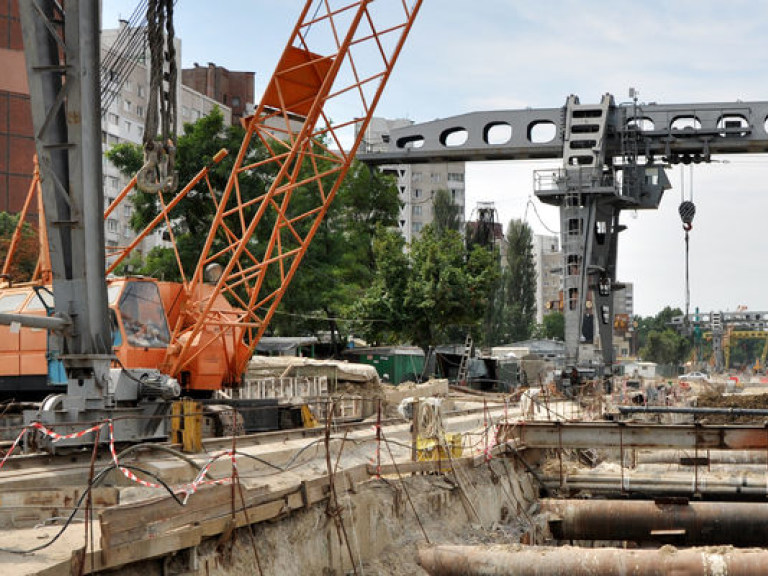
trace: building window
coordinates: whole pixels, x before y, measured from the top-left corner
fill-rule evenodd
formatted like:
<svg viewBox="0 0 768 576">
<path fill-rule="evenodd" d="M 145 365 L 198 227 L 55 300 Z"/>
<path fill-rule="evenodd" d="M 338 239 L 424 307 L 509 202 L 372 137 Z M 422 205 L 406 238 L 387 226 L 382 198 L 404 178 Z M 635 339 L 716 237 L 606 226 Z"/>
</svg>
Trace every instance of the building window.
<svg viewBox="0 0 768 576">
<path fill-rule="evenodd" d="M 113 113 L 109 113 L 108 116 L 108 122 L 114 125 L 119 125 L 119 117 L 118 115 Z"/>
<path fill-rule="evenodd" d="M 131 130 L 132 123 L 130 121 L 126 120 L 124 120 L 124 129 L 126 133 L 126 134 L 130 134 Z"/>
<path fill-rule="evenodd" d="M 131 81 L 129 80 L 127 80 L 124 84 L 124 89 L 129 92 L 132 92 L 133 90 L 133 85 Z"/>
<path fill-rule="evenodd" d="M 132 103 L 131 101 L 126 99 L 126 100 L 123 101 L 123 109 L 130 112 L 132 108 Z"/>
<path fill-rule="evenodd" d="M 118 228 L 118 224 L 117 220 L 112 218 L 108 218 L 107 223 L 107 227 L 108 231 L 112 232 L 116 232 Z"/>
<path fill-rule="evenodd" d="M 118 187 L 118 178 L 113 176 L 106 176 L 106 183 L 108 188 L 111 189 L 117 189 Z"/>
<path fill-rule="evenodd" d="M 422 194 L 422 190 L 417 188 L 418 189 L 414 189 L 414 198 L 419 199 L 417 198 L 421 198 Z"/>
<path fill-rule="evenodd" d="M 413 212 L 412 212 L 414 216 L 421 216 L 422 214 L 422 206 L 418 205 L 417 206 L 413 206 Z"/>
<path fill-rule="evenodd" d="M 107 143 L 110 147 L 115 145 L 119 143 L 119 139 L 118 137 L 108 133 L 107 138 Z"/>
<path fill-rule="evenodd" d="M 185 118 L 189 117 L 189 108 L 186 106 L 182 106 L 182 116 Z"/>
<path fill-rule="evenodd" d="M 234 107 L 239 107 L 240 105 L 240 101 L 239 97 L 235 97 L 237 96 L 231 98 L 231 106 Z"/>
<path fill-rule="evenodd" d="M 140 84 L 138 84 L 137 87 L 137 93 L 139 97 L 144 97 L 145 95 L 145 89 L 144 85 Z"/>
<path fill-rule="evenodd" d="M 422 173 L 420 172 L 414 172 L 412 176 L 412 181 L 415 182 L 421 182 L 422 178 Z"/>
<path fill-rule="evenodd" d="M 423 225 L 421 222 L 415 222 L 412 224 L 412 228 L 413 232 L 417 233 L 421 232 Z"/>
<path fill-rule="evenodd" d="M 464 174 L 462 173 L 451 173 L 449 172 L 447 176 L 448 181 L 463 182 L 464 182 Z"/>
<path fill-rule="evenodd" d="M 450 190 L 451 194 L 451 198 L 453 203 L 455 204 L 457 199 L 457 191 L 456 189 L 452 189 Z"/>
<path fill-rule="evenodd" d="M 144 115 L 144 107 L 140 105 L 137 105 L 136 108 L 136 114 L 141 117 L 145 116 Z"/>
<path fill-rule="evenodd" d="M 436 183 L 442 182 L 441 181 L 441 174 L 437 173 L 432 173 L 430 174 L 431 182 Z"/>
</svg>

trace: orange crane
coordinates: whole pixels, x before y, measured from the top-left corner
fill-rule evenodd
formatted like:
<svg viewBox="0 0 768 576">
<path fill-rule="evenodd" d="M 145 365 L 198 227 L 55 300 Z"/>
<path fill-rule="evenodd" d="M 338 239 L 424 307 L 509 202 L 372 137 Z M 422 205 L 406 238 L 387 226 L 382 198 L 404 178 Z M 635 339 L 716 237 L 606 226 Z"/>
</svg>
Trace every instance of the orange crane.
<svg viewBox="0 0 768 576">
<path fill-rule="evenodd" d="M 209 165 L 172 197 L 157 190 L 159 214 L 130 244 L 109 254 L 106 274 L 111 274 L 145 237 L 164 224 L 173 242 L 172 219 L 178 217 L 172 210 L 184 196 L 197 187 L 206 187 L 217 212 L 195 270 L 184 271 L 177 253 L 182 283 L 160 282 L 145 278 L 107 279 L 115 355 L 124 368 L 152 367 L 179 381 L 184 391 L 203 393 L 238 385 L 257 345 L 269 323 L 348 170 L 421 5 L 421 0 L 384 3 L 371 0 L 307 0 L 264 94 L 253 115 L 243 120 L 245 135 L 223 192 L 213 191 L 208 180 Z M 241 180 L 256 170 L 270 169 L 277 175 L 262 195 L 251 199 L 241 194 Z M 136 185 L 136 177 L 104 212 L 107 217 Z M 268 241 L 258 244 L 253 240 L 255 230 L 271 225 Z M 269 152 L 267 157 L 257 158 L 251 153 L 256 142 Z M 154 323 L 154 336 L 140 335 L 138 327 L 144 328 Z M 21 303 L 19 311 L 33 303 L 32 289 L 27 300 Z M 221 151 L 213 161 L 218 163 L 227 152 Z M 23 337 L 19 344 L 19 355 L 24 355 Z M 143 302 L 129 310 L 131 303 Z"/>
</svg>

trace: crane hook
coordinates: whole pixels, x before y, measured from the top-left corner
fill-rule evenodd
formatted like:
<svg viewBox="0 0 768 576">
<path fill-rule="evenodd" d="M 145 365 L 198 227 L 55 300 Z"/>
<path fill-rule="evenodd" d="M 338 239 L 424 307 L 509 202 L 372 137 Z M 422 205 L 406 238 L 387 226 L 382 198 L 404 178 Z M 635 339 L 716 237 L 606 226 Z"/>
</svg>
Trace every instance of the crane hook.
<svg viewBox="0 0 768 576">
<path fill-rule="evenodd" d="M 166 192 L 174 192 L 178 185 L 178 173 L 174 170 L 176 149 L 170 139 L 166 145 L 159 141 L 152 141 L 145 146 L 145 163 L 137 174 L 137 188 L 147 193 Z"/>
<path fill-rule="evenodd" d="M 687 232 L 692 229 L 692 222 L 694 218 L 696 211 L 695 204 L 691 201 L 683 201 L 679 207 L 679 214 L 683 223 L 683 229 Z"/>
</svg>

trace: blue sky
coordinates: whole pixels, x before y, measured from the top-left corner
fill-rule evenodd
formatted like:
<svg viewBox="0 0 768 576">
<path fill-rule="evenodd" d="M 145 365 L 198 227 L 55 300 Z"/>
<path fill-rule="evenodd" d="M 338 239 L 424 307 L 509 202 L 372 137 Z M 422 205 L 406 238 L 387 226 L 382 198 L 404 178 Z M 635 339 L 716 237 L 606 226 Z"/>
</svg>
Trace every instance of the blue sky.
<svg viewBox="0 0 768 576">
<path fill-rule="evenodd" d="M 630 2 L 626 0 L 549 0 L 540 3 L 527 0 L 426 0 L 376 114 L 388 117 L 406 117 L 418 122 L 479 110 L 562 106 L 569 94 L 578 94 L 583 102 L 597 102 L 606 91 L 625 102 L 629 86 L 640 90 L 640 101 L 666 103 L 768 100 L 768 0 L 690 0 Z M 732 310 L 743 304 L 754 310 L 768 310 L 768 239 L 768 157 L 738 156 L 685 171 L 686 197 L 692 192 L 698 210 L 691 236 L 691 302 L 703 310 Z M 256 71 L 256 97 L 262 92 L 304 3 L 298 0 L 228 0 L 217 4 L 201 0 L 177 0 L 176 33 L 182 40 L 183 66 L 211 61 L 231 69 Z M 679 169 L 668 172 L 673 185 L 658 211 L 622 215 L 627 228 L 619 246 L 619 279 L 635 283 L 635 313 L 653 315 L 665 305 L 684 307 L 684 242 L 677 209 L 681 199 Z M 503 222 L 523 217 L 532 189 L 532 169 L 557 167 L 557 162 L 515 163 L 467 164 L 467 216 L 478 201 L 494 201 Z M 116 27 L 118 17 L 129 17 L 139 0 L 103 0 L 104 27 Z M 545 226 L 558 229 L 557 211 L 537 203 Z M 527 218 L 537 234 L 547 232 L 530 209 Z"/>
</svg>

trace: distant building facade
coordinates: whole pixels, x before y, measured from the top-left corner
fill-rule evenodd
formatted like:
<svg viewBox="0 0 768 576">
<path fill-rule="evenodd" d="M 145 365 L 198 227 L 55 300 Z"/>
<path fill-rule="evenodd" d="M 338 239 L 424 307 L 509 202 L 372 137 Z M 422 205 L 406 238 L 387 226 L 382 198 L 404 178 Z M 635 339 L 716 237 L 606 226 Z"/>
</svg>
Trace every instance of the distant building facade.
<svg viewBox="0 0 768 576">
<path fill-rule="evenodd" d="M 148 50 L 130 57 L 136 59 L 132 66 L 125 66 L 121 60 L 115 61 L 116 74 L 121 70 L 130 70 L 126 77 L 114 79 L 117 93 L 102 116 L 102 146 L 105 151 L 122 142 L 143 143 L 144 131 L 150 76 Z M 177 133 L 183 132 L 183 124 L 194 122 L 211 112 L 215 106 L 221 110 L 227 125 L 231 123 L 231 109 L 181 83 L 180 77 L 176 85 L 177 103 Z M 112 213 L 105 222 L 105 240 L 108 251 L 127 244 L 135 235 L 130 225 L 133 208 L 130 197 L 122 202 L 120 208 Z M 105 206 L 109 205 L 129 182 L 130 178 L 124 176 L 105 156 L 103 164 Z M 122 20 L 119 28 L 102 30 L 101 39 L 102 60 L 106 58 L 121 32 L 128 24 Z M 139 249 L 143 252 L 163 243 L 160 230 L 143 242 Z M 177 69 L 181 68 L 181 39 L 175 38 Z"/>
<path fill-rule="evenodd" d="M 248 71 L 231 71 L 226 68 L 209 63 L 205 67 L 195 63 L 193 68 L 182 69 L 181 80 L 184 85 L 198 92 L 231 109 L 232 114 L 231 119 L 231 124 L 239 124 L 242 118 L 252 112 L 254 104 L 254 85 L 255 73 Z"/>
<path fill-rule="evenodd" d="M 458 207 L 462 228 L 465 220 L 465 162 L 450 162 L 444 163 L 416 164 L 412 165 L 404 164 L 382 166 L 382 171 L 396 176 L 401 206 L 399 218 L 400 230 L 408 244 L 418 237 L 423 228 L 434 221 L 434 196 L 438 190 L 447 190 L 454 205 Z M 405 119 L 389 119 L 373 117 L 361 143 L 361 150 L 367 152 L 382 151 L 387 149 L 391 131 L 397 128 L 412 124 L 412 121 Z"/>
<path fill-rule="evenodd" d="M 0 211 L 18 213 L 22 208 L 28 192 L 33 173 L 33 160 L 35 152 L 35 146 L 25 61 L 17 0 L 5 0 L 0 3 Z M 37 214 L 37 203 L 33 202 L 30 208 L 30 214 Z"/>
<path fill-rule="evenodd" d="M 552 311 L 561 311 L 562 281 L 562 254 L 558 235 L 533 235 L 534 257 L 537 275 L 536 288 L 536 323 L 542 323 L 544 315 Z"/>
</svg>

